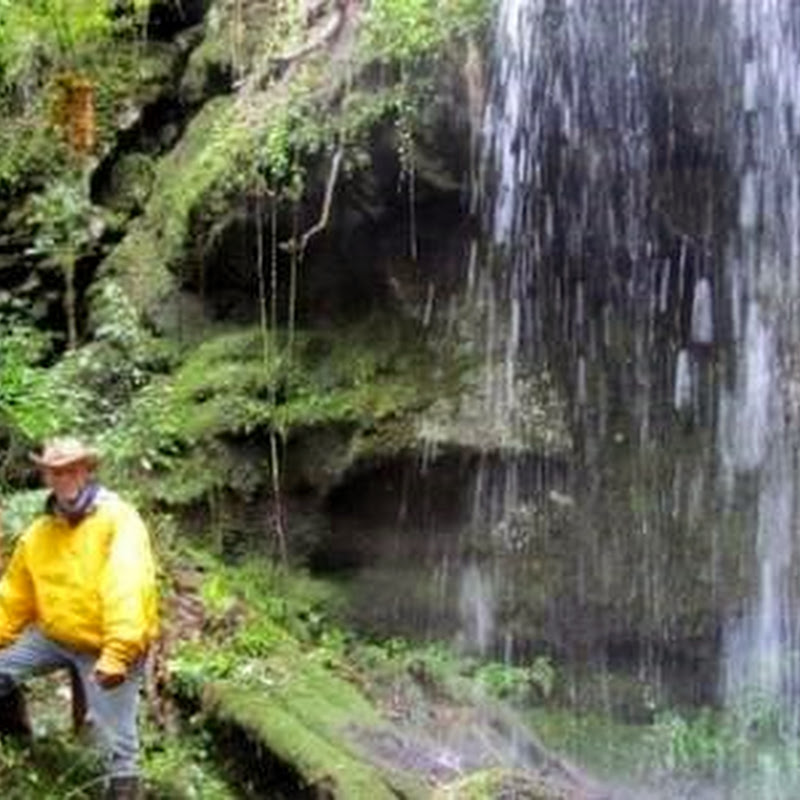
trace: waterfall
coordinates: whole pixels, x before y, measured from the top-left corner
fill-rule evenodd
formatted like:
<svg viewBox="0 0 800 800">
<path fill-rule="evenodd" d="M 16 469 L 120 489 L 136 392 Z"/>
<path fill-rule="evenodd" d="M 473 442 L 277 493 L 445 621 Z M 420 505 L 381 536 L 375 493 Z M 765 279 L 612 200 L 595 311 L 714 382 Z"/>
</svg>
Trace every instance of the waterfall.
<svg viewBox="0 0 800 800">
<path fill-rule="evenodd" d="M 736 384 L 721 395 L 722 416 L 734 424 L 719 437 L 721 459 L 734 481 L 736 471 L 751 470 L 758 475 L 755 557 L 758 564 L 758 579 L 738 624 L 729 628 L 725 678 L 729 698 L 741 698 L 752 692 L 759 694 L 759 701 L 780 707 L 782 722 L 795 733 L 800 722 L 800 686 L 797 673 L 798 638 L 797 539 L 799 517 L 796 498 L 798 432 L 796 414 L 796 361 L 792 353 L 800 343 L 797 314 L 800 222 L 798 215 L 800 151 L 800 15 L 794 3 L 778 0 L 757 2 L 733 1 L 735 34 L 741 54 L 741 109 L 737 116 L 737 173 L 741 176 L 738 228 L 728 247 L 737 325 L 733 335 L 739 366 Z"/>
<path fill-rule="evenodd" d="M 796 730 L 800 719 L 798 569 L 798 469 L 800 362 L 794 355 L 800 343 L 800 8 L 789 0 L 501 0 L 496 25 L 490 89 L 484 121 L 484 211 L 493 254 L 507 266 L 493 285 L 495 317 L 513 319 L 491 343 L 506 372 L 544 368 L 556 375 L 568 401 L 577 447 L 570 491 L 585 522 L 573 567 L 573 596 L 558 607 L 563 628 L 579 627 L 566 611 L 590 620 L 570 636 L 576 652 L 596 644 L 605 652 L 633 637 L 643 671 L 658 674 L 660 654 L 672 647 L 691 660 L 696 636 L 723 646 L 696 668 L 715 671 L 708 694 L 731 705 L 752 689 L 778 707 L 785 728 Z"/>
<path fill-rule="evenodd" d="M 702 278 L 696 283 L 692 307 L 691 328 L 691 341 L 696 344 L 703 345 L 712 345 L 714 340 L 713 328 L 712 291 L 710 281 L 706 278 Z"/>
<path fill-rule="evenodd" d="M 674 404 L 676 410 L 686 410 L 692 408 L 692 380 L 690 366 L 690 357 L 688 351 L 684 348 L 679 351 L 677 358 L 675 377 Z"/>
<path fill-rule="evenodd" d="M 494 631 L 494 591 L 491 578 L 474 562 L 467 565 L 462 575 L 459 596 L 460 615 L 462 622 L 463 647 L 474 650 L 477 654 L 485 656 L 490 653 Z"/>
</svg>

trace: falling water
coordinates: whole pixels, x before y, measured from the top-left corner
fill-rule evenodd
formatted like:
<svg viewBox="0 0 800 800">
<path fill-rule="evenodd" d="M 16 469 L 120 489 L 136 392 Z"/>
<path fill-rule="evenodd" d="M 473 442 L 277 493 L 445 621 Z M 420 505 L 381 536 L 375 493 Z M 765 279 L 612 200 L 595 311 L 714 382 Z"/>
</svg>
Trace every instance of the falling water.
<svg viewBox="0 0 800 800">
<path fill-rule="evenodd" d="M 494 635 L 494 592 L 491 577 L 474 562 L 467 565 L 462 573 L 459 600 L 460 618 L 462 622 L 461 630 L 464 640 L 463 644 L 466 649 L 473 649 L 481 656 L 490 653 Z"/>
<path fill-rule="evenodd" d="M 535 365 L 557 375 L 570 401 L 572 425 L 578 436 L 582 468 L 572 487 L 594 519 L 575 568 L 574 596 L 563 607 L 586 618 L 586 636 L 621 635 L 626 613 L 641 615 L 644 627 L 661 635 L 674 621 L 663 618 L 662 579 L 654 565 L 662 559 L 663 542 L 657 534 L 638 537 L 633 551 L 622 522 L 650 532 L 658 522 L 641 513 L 633 520 L 621 520 L 607 499 L 620 494 L 608 484 L 607 444 L 652 448 L 664 435 L 663 409 L 674 404 L 665 398 L 677 366 L 681 371 L 681 385 L 669 395 L 680 405 L 708 406 L 703 361 L 713 335 L 713 302 L 711 278 L 698 276 L 705 253 L 696 236 L 674 231 L 656 203 L 651 185 L 660 143 L 653 138 L 648 79 L 648 37 L 670 20 L 652 17 L 641 0 L 596 3 L 564 0 L 507 0 L 501 3 L 497 28 L 492 88 L 484 122 L 490 203 L 486 216 L 498 250 L 511 266 L 493 287 L 515 323 L 493 338 L 508 375 Z M 633 554 L 643 561 L 636 573 L 625 572 L 634 585 L 623 590 L 637 601 L 617 610 L 617 618 L 603 617 L 600 608 L 619 587 L 614 575 Z M 676 336 L 695 295 L 696 344 L 690 354 Z M 564 635 L 563 647 L 581 650 L 592 642 Z M 557 623 L 566 631 L 571 621 L 564 616 Z M 494 391 L 508 395 L 512 381 Z"/>
<path fill-rule="evenodd" d="M 559 622 L 566 628 L 576 623 L 566 610 L 589 618 L 584 645 L 601 642 L 606 653 L 629 632 L 643 669 L 654 677 L 670 647 L 691 658 L 693 637 L 724 644 L 703 666 L 717 672 L 709 694 L 733 707 L 751 693 L 777 712 L 783 732 L 797 733 L 800 717 L 800 614 L 798 591 L 798 443 L 800 439 L 800 315 L 800 7 L 790 0 L 501 0 L 497 22 L 490 97 L 485 115 L 486 217 L 495 247 L 509 267 L 492 287 L 511 321 L 493 341 L 506 375 L 537 366 L 556 373 L 569 402 L 578 460 L 571 491 L 587 522 L 575 564 L 574 595 Z M 495 387 L 508 399 L 514 380 Z"/>
<path fill-rule="evenodd" d="M 798 621 L 796 578 L 798 511 L 795 490 L 798 481 L 797 462 L 796 364 L 792 352 L 800 343 L 797 314 L 799 281 L 800 187 L 798 135 L 800 131 L 800 20 L 796 4 L 782 0 L 763 0 L 759 3 L 733 2 L 735 30 L 741 52 L 741 109 L 738 115 L 737 172 L 741 177 L 738 230 L 728 246 L 734 302 L 734 343 L 739 364 L 736 384 L 721 395 L 721 418 L 730 423 L 719 437 L 720 454 L 732 486 L 738 472 L 754 471 L 759 481 L 755 553 L 759 577 L 755 591 L 745 605 L 740 623 L 729 629 L 726 681 L 729 696 L 736 699 L 751 690 L 781 709 L 782 724 L 797 733 L 800 692 L 797 673 Z"/>
</svg>

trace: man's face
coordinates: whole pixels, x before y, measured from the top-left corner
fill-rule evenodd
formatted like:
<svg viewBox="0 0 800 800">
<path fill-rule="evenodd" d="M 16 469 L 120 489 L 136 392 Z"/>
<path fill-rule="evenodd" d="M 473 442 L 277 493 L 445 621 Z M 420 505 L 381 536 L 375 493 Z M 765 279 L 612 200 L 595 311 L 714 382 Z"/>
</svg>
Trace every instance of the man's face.
<svg viewBox="0 0 800 800">
<path fill-rule="evenodd" d="M 69 502 L 74 500 L 87 483 L 89 476 L 89 470 L 87 464 L 79 462 L 61 467 L 44 467 L 42 471 L 44 483 L 55 495 L 59 502 Z"/>
</svg>

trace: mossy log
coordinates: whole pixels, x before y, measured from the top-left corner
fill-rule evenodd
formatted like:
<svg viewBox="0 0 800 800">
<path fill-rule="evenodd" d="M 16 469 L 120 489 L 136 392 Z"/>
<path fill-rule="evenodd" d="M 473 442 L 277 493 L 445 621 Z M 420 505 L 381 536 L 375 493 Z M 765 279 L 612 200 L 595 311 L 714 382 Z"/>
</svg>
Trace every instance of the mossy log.
<svg viewBox="0 0 800 800">
<path fill-rule="evenodd" d="M 411 774 L 403 775 L 390 771 L 383 771 L 363 759 L 348 745 L 345 719 L 362 722 L 375 714 L 364 699 L 356 700 L 348 710 L 329 695 L 309 693 L 310 683 L 298 675 L 291 693 L 281 696 L 220 681 L 205 688 L 203 705 L 212 729 L 237 750 L 237 761 L 241 768 L 243 759 L 252 761 L 250 774 L 258 774 L 265 783 L 260 789 L 291 789 L 293 796 L 336 799 L 363 798 L 378 800 L 385 798 L 428 798 L 431 791 Z"/>
</svg>

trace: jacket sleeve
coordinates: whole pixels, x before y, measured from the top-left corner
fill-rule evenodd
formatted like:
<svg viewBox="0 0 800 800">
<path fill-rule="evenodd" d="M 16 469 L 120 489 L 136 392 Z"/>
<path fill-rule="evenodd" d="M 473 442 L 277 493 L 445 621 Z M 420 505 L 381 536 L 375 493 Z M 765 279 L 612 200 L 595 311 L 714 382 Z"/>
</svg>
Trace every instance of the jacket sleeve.
<svg viewBox="0 0 800 800">
<path fill-rule="evenodd" d="M 27 567 L 25 556 L 25 541 L 24 536 L 17 544 L 0 583 L 0 648 L 7 646 L 17 638 L 27 625 L 33 622 L 36 616 L 35 594 L 30 574 Z"/>
<path fill-rule="evenodd" d="M 96 669 L 109 674 L 124 674 L 132 663 L 144 654 L 150 641 L 154 636 L 157 623 L 155 566 L 148 533 L 141 518 L 134 508 L 121 502 L 114 513 L 115 527 L 101 581 L 101 598 L 103 614 L 103 643 Z"/>
</svg>

